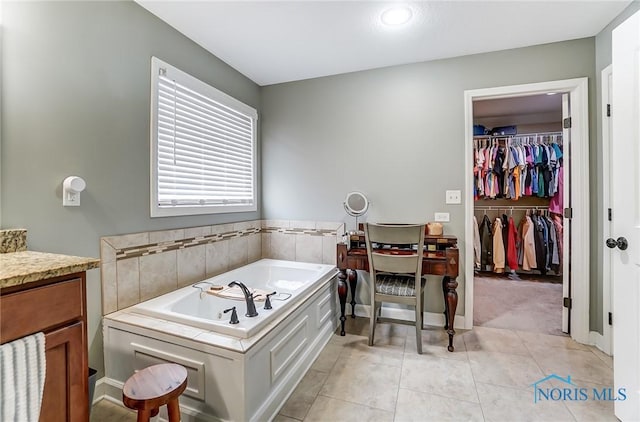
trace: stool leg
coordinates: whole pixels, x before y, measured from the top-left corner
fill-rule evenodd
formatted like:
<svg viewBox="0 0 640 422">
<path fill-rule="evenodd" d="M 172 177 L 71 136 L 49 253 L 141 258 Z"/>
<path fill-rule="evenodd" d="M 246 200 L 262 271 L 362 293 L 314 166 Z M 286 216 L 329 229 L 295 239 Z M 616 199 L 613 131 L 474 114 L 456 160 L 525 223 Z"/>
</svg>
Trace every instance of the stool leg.
<svg viewBox="0 0 640 422">
<path fill-rule="evenodd" d="M 169 422 L 180 422 L 180 413 L 179 402 L 177 398 L 172 400 L 167 403 L 168 411 L 168 416 Z"/>
<path fill-rule="evenodd" d="M 149 410 L 138 410 L 137 417 L 137 422 L 148 422 L 150 421 L 151 411 Z"/>
</svg>

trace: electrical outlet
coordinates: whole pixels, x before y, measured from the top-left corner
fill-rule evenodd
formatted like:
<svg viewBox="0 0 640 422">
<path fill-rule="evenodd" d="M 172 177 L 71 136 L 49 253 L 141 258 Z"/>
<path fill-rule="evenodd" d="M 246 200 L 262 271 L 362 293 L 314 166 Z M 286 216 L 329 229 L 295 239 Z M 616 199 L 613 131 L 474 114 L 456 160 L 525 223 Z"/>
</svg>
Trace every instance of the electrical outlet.
<svg viewBox="0 0 640 422">
<path fill-rule="evenodd" d="M 449 213 L 441 212 L 437 212 L 434 214 L 434 218 L 436 222 L 449 222 L 450 220 L 450 215 Z"/>
<path fill-rule="evenodd" d="M 446 204 L 460 204 L 461 202 L 461 191 L 459 190 L 447 190 L 446 193 Z"/>
</svg>

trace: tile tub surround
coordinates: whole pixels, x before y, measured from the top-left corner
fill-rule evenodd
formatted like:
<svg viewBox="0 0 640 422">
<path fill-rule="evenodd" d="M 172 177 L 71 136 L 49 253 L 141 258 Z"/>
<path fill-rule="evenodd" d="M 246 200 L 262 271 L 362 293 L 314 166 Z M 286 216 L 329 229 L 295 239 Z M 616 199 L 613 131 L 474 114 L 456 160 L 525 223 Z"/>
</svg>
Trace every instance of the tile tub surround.
<svg viewBox="0 0 640 422">
<path fill-rule="evenodd" d="M 120 310 L 168 292 L 264 258 L 268 258 L 335 265 L 335 246 L 344 229 L 343 223 L 334 222 L 293 221 L 285 220 L 255 220 L 243 222 L 160 231 L 135 233 L 101 238 L 100 246 L 102 263 L 101 270 L 102 281 L 103 315 Z"/>
<path fill-rule="evenodd" d="M 8 229 L 4 230 L 0 230 L 0 254 L 7 253 L 26 251 L 27 249 L 27 245 L 26 241 L 27 231 L 26 229 Z"/>
<path fill-rule="evenodd" d="M 0 254 L 0 288 L 20 285 L 36 281 L 84 271 L 98 267 L 101 264 L 99 259 L 30 251 L 22 251 L 20 252 L 8 253 Z"/>
</svg>

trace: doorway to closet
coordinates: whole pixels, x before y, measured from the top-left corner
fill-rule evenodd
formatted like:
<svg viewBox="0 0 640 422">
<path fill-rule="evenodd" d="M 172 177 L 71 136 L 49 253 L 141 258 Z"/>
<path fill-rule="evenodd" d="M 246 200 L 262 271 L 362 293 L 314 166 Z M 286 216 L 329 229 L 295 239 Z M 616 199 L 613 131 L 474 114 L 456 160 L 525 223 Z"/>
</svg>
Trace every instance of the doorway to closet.
<svg viewBox="0 0 640 422">
<path fill-rule="evenodd" d="M 517 245 L 515 254 L 511 250 L 511 258 L 518 257 L 514 275 L 507 264 L 508 254 L 504 251 L 504 270 L 492 262 L 492 277 L 508 283 L 519 283 L 538 276 L 562 278 L 562 282 L 554 283 L 562 286 L 562 294 L 557 305 L 552 305 L 562 316 L 565 330 L 579 343 L 590 343 L 589 318 L 590 286 L 589 268 L 590 240 L 589 217 L 588 78 L 570 79 L 465 91 L 465 136 L 464 140 L 465 186 L 464 302 L 465 306 L 464 328 L 472 329 L 474 325 L 474 308 L 483 304 L 480 298 L 476 304 L 475 270 L 481 270 L 482 258 L 480 254 L 480 269 L 476 264 L 474 245 L 475 215 L 479 228 L 486 210 L 492 230 L 498 213 L 503 227 L 506 214 L 507 240 L 502 236 L 502 245 L 509 244 L 509 224 L 512 217 L 516 234 L 522 216 L 528 215 L 545 219 L 533 228 L 547 232 L 547 249 L 551 228 L 548 218 L 553 222 L 555 215 L 561 220 L 561 227 L 554 225 L 556 238 L 561 237 L 563 250 L 556 258 L 553 254 L 540 257 L 540 264 L 544 263 L 545 275 L 538 268 L 538 258 L 529 252 L 528 264 L 529 270 L 524 270 L 524 255 L 521 263 Z M 482 101 L 505 100 L 518 98 L 524 100 L 541 99 L 548 93 L 556 93 L 547 97 L 562 98 L 562 113 L 559 120 L 525 117 L 530 114 L 557 116 L 557 103 L 548 111 L 529 112 L 517 112 L 513 103 L 506 115 L 488 112 L 482 117 L 486 130 L 501 126 L 516 126 L 514 136 L 513 129 L 508 127 L 484 134 L 491 147 L 494 142 L 493 135 L 505 137 L 504 144 L 511 135 L 511 145 L 539 148 L 536 152 L 524 150 L 513 153 L 513 160 L 519 160 L 518 168 L 520 184 L 507 185 L 510 192 L 521 192 L 517 199 L 504 197 L 504 179 L 501 199 L 495 192 L 497 181 L 492 180 L 488 190 L 490 199 L 477 205 L 475 188 L 476 184 L 474 145 L 485 145 L 474 138 L 474 106 Z M 555 181 L 551 192 L 546 190 L 554 176 L 557 181 L 559 168 L 553 168 L 555 174 L 543 173 L 541 182 L 536 178 L 538 190 L 542 181 L 543 197 L 533 195 L 532 175 L 527 189 L 527 174 L 528 164 L 534 165 L 542 145 L 546 148 L 555 142 L 563 156 L 563 199 L 556 215 L 549 210 L 550 201 L 556 193 Z M 490 299 L 494 306 L 510 301 L 494 295 Z M 544 149 L 546 154 L 545 165 L 550 166 L 551 150 Z M 476 205 L 496 208 L 476 209 Z M 525 165 L 528 153 L 532 162 Z M 503 119 L 507 115 L 519 120 Z M 554 150 L 557 164 L 558 151 Z M 498 204 L 498 199 L 506 203 Z M 496 237 L 496 245 L 500 244 Z"/>
<path fill-rule="evenodd" d="M 570 156 L 563 142 L 563 117 L 563 99 L 568 104 L 568 95 L 552 91 L 535 95 L 473 101 L 473 177 L 474 210 L 473 214 L 474 244 L 474 326 L 510 329 L 556 335 L 567 335 L 570 323 L 568 311 L 563 314 L 565 291 L 569 292 L 569 277 L 564 277 L 564 263 L 570 255 L 570 245 L 564 245 L 563 231 L 564 191 L 564 170 L 570 166 Z"/>
</svg>

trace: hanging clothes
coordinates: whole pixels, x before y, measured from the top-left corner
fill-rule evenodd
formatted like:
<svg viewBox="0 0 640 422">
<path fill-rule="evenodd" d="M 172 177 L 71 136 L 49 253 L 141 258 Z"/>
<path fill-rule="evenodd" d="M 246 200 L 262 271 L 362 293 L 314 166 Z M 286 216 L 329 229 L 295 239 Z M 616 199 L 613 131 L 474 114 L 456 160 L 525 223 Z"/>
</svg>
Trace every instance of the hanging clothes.
<svg viewBox="0 0 640 422">
<path fill-rule="evenodd" d="M 536 254 L 535 233 L 534 235 L 535 229 L 534 224 L 530 216 L 525 216 L 525 221 L 523 225 L 522 237 L 523 249 L 523 261 L 522 268 L 527 271 L 537 268 Z"/>
<path fill-rule="evenodd" d="M 473 235 L 474 255 L 474 259 L 475 269 L 479 269 L 481 265 L 481 245 L 478 222 L 474 214 L 473 219 Z"/>
<path fill-rule="evenodd" d="M 514 221 L 511 216 L 508 221 L 508 225 L 507 246 L 507 252 L 506 256 L 507 260 L 507 264 L 510 269 L 514 271 L 518 269 L 518 257 L 516 244 L 517 232 L 516 227 Z"/>
<path fill-rule="evenodd" d="M 540 220 L 539 216 L 533 215 L 531 218 L 534 225 L 534 238 L 536 254 L 536 258 L 535 260 L 537 268 L 541 273 L 541 274 L 546 275 L 547 271 L 546 264 L 547 248 L 546 241 L 545 228 L 544 223 Z"/>
<path fill-rule="evenodd" d="M 479 229 L 480 233 L 481 249 L 481 269 L 487 271 L 491 271 L 493 267 L 493 238 L 492 225 L 490 220 L 487 215 L 484 215 L 482 222 Z"/>
<path fill-rule="evenodd" d="M 501 218 L 496 218 L 493 227 L 493 271 L 496 273 L 503 273 L 505 268 L 505 253 L 503 237 L 502 230 L 503 232 L 503 226 Z"/>
</svg>

